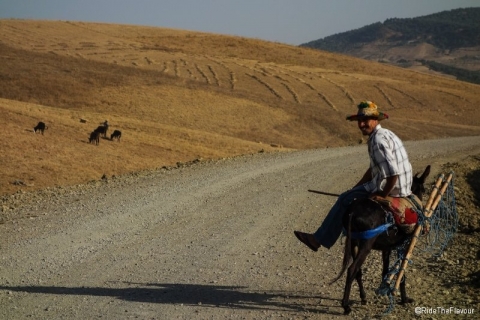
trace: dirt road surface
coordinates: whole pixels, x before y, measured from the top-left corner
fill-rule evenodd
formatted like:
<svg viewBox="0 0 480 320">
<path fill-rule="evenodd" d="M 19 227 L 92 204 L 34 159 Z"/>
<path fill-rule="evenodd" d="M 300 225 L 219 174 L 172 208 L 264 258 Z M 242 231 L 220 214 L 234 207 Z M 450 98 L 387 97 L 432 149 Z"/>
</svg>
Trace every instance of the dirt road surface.
<svg viewBox="0 0 480 320">
<path fill-rule="evenodd" d="M 339 272 L 343 248 L 340 241 L 330 250 L 322 249 L 315 254 L 299 242 L 293 234 L 293 229 L 314 232 L 336 198 L 309 193 L 308 188 L 339 193 L 356 183 L 368 165 L 366 145 L 287 153 L 259 154 L 218 161 L 208 161 L 173 169 L 168 168 L 94 182 L 81 186 L 50 189 L 34 194 L 11 195 L 11 205 L 4 205 L 4 220 L 0 227 L 1 254 L 0 269 L 0 319 L 315 319 L 370 318 L 384 311 L 388 304 L 385 298 L 376 296 L 374 292 L 380 281 L 380 266 L 377 253 L 370 255 L 365 274 L 369 304 L 360 306 L 357 286 L 352 289 L 353 313 L 346 318 L 340 305 L 344 283 L 343 279 L 332 285 L 327 284 Z M 443 163 L 460 160 L 471 154 L 480 154 L 480 137 L 470 137 L 425 141 L 413 141 L 405 143 L 415 171 L 423 170 L 428 163 L 434 167 L 428 183 L 433 183 Z M 413 267 L 406 272 L 409 279 L 422 279 L 409 285 L 417 302 L 407 306 L 396 305 L 389 318 L 415 317 L 414 308 L 420 303 L 434 304 L 435 297 L 415 296 L 415 287 L 437 282 L 427 269 Z"/>
</svg>

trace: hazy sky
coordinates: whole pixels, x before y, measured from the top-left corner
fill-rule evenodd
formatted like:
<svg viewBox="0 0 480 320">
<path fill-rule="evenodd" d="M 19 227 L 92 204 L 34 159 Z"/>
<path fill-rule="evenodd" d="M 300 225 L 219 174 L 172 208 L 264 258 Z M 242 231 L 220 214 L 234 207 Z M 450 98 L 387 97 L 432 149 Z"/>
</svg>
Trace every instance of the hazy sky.
<svg viewBox="0 0 480 320">
<path fill-rule="evenodd" d="M 296 45 L 365 26 L 377 22 L 383 22 L 389 18 L 411 18 L 457 8 L 480 7 L 480 0 L 0 0 L 0 19 L 11 18 L 97 22 L 128 24 L 154 26 L 241 36 Z"/>
</svg>

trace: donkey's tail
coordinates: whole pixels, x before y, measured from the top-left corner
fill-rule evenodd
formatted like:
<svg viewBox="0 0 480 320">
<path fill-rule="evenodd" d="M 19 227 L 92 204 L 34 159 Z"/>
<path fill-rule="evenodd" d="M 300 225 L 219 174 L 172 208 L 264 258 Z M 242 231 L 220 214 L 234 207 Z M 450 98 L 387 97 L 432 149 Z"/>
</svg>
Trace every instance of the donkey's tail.
<svg viewBox="0 0 480 320">
<path fill-rule="evenodd" d="M 341 278 L 349 266 L 352 260 L 352 250 L 351 229 L 351 224 L 353 213 L 353 212 L 349 214 L 348 221 L 347 233 L 344 251 L 343 261 L 342 264 L 342 268 L 338 275 L 332 280 L 331 280 L 329 284 L 333 284 L 334 283 Z"/>
</svg>

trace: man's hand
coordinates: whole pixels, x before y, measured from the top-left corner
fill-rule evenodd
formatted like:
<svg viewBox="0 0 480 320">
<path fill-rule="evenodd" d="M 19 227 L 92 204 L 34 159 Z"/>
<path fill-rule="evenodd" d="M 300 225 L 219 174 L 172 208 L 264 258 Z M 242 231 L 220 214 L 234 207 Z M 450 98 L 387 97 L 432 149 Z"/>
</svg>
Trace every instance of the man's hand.
<svg viewBox="0 0 480 320">
<path fill-rule="evenodd" d="M 384 197 L 376 193 L 374 193 L 370 195 L 369 198 L 373 200 L 381 202 L 382 201 L 387 201 Z"/>
<path fill-rule="evenodd" d="M 374 193 L 370 195 L 369 198 L 377 202 L 388 206 L 390 205 L 390 201 L 381 195 L 377 194 L 378 193 Z"/>
<path fill-rule="evenodd" d="M 384 198 L 388 196 L 393 189 L 398 179 L 398 175 L 394 175 L 386 178 L 386 182 L 384 187 L 383 190 L 376 193 L 373 195 L 377 195 L 380 197 Z"/>
</svg>

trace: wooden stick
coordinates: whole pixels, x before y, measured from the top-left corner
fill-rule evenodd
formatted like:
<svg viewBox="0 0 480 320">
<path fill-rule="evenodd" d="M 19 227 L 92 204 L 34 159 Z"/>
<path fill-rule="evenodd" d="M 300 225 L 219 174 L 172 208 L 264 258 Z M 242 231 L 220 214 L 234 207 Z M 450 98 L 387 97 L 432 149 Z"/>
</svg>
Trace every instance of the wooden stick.
<svg viewBox="0 0 480 320">
<path fill-rule="evenodd" d="M 321 191 L 313 190 L 309 189 L 308 191 L 314 193 L 326 195 L 333 196 L 337 197 L 341 195 L 337 194 L 331 193 Z"/>
<path fill-rule="evenodd" d="M 437 181 L 429 197 L 425 206 L 424 213 L 429 212 L 432 204 L 437 195 L 441 183 L 444 177 L 444 176 L 442 173 L 437 180 Z"/>
<path fill-rule="evenodd" d="M 443 184 L 442 188 L 439 193 L 436 197 L 430 209 L 430 211 L 431 211 L 429 216 L 431 216 L 436 208 L 441 199 L 442 196 L 446 190 L 453 176 L 453 174 L 450 174 L 447 179 L 445 183 Z"/>
<path fill-rule="evenodd" d="M 440 186 L 443 180 L 444 176 L 442 173 L 438 178 L 429 197 L 425 206 L 424 212 L 425 216 L 429 211 L 430 213 L 430 208 L 436 196 Z M 421 230 L 421 225 L 416 224 L 413 235 L 407 252 L 411 252 L 417 241 L 418 236 Z M 401 279 L 400 272 L 403 277 L 404 270 L 408 260 L 406 256 L 402 262 L 402 266 L 398 276 L 396 280 Z M 392 281 L 395 274 L 391 273 L 388 278 L 386 282 L 389 286 Z M 395 291 L 393 293 L 395 296 Z"/>
<path fill-rule="evenodd" d="M 417 224 L 416 228 L 413 235 L 412 239 L 405 257 L 403 261 L 396 280 L 395 288 L 394 292 L 398 290 L 403 276 L 409 260 L 422 228 L 422 225 Z M 432 190 L 432 193 L 427 204 L 432 203 L 431 206 L 427 207 L 424 213 L 425 217 L 429 218 L 435 210 L 443 194 L 447 188 L 453 176 L 452 172 L 444 182 L 438 194 Z M 430 201 L 433 194 L 434 200 Z M 435 190 L 439 187 L 436 185 L 437 188 Z"/>
</svg>

